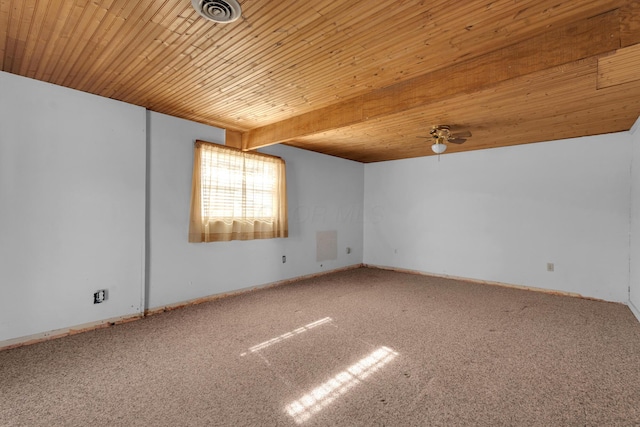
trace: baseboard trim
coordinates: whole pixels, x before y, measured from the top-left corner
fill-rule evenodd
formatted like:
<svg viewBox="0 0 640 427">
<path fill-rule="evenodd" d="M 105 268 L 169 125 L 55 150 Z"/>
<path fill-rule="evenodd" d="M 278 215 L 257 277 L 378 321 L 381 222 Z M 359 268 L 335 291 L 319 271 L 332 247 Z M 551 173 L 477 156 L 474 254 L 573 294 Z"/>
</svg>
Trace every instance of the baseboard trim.
<svg viewBox="0 0 640 427">
<path fill-rule="evenodd" d="M 119 324 L 126 323 L 143 318 L 142 312 L 130 315 L 116 317 L 78 325 L 71 327 L 58 329 L 41 333 L 11 339 L 0 342 L 0 351 L 7 350 L 59 338 L 99 329 L 110 327 Z"/>
<path fill-rule="evenodd" d="M 7 350 L 55 339 L 138 320 L 144 317 L 220 299 L 252 292 L 259 290 L 272 288 L 300 281 L 319 277 L 334 273 L 361 268 L 368 268 L 392 271 L 402 273 L 458 280 L 480 284 L 532 291 L 562 296 L 567 296 L 603 302 L 612 302 L 590 297 L 586 297 L 581 294 L 499 282 L 482 280 L 458 276 L 437 274 L 416 270 L 406 269 L 387 266 L 362 263 L 316 273 L 305 275 L 232 291 L 220 294 L 216 294 L 147 310 L 143 313 L 117 317 L 83 324 L 12 339 L 0 342 L 0 351 Z M 629 300 L 626 304 L 640 322 L 640 310 Z"/>
<path fill-rule="evenodd" d="M 363 264 L 356 264 L 339 268 L 283 280 L 241 289 L 225 293 L 212 295 L 165 306 L 155 308 L 147 310 L 143 313 L 137 313 L 133 315 L 117 317 L 79 325 L 75 326 L 7 340 L 0 342 L 0 351 L 7 350 L 85 332 L 108 327 L 141 319 L 144 317 L 189 306 L 255 291 L 262 289 L 266 289 L 284 285 L 298 281 L 319 277 L 333 273 L 355 269 L 363 267 Z"/>
<path fill-rule="evenodd" d="M 630 299 L 627 303 L 627 305 L 631 311 L 640 323 L 640 310 Z"/>
<path fill-rule="evenodd" d="M 525 290 L 561 296 L 566 296 L 588 300 L 611 303 L 618 303 L 592 297 L 585 296 L 578 293 L 547 289 L 521 285 L 512 284 L 501 282 L 483 280 L 465 277 L 439 274 L 415 270 L 369 264 L 363 264 L 364 267 L 391 271 L 425 276 L 457 280 L 479 284 Z"/>
<path fill-rule="evenodd" d="M 297 277 L 250 287 L 240 289 L 224 293 L 216 294 L 180 302 L 173 304 L 152 308 L 145 311 L 144 315 L 149 316 L 190 306 L 208 302 L 261 290 L 272 288 L 288 284 L 303 280 L 315 278 L 338 272 L 361 268 L 365 265 L 362 264 L 356 264 L 339 268 Z"/>
</svg>

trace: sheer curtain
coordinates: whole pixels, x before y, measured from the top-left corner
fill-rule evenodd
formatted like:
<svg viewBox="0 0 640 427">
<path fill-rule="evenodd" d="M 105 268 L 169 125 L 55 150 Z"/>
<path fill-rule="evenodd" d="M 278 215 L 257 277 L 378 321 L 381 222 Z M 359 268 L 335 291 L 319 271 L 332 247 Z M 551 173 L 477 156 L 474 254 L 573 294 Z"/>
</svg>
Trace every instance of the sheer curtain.
<svg viewBox="0 0 640 427">
<path fill-rule="evenodd" d="M 189 242 L 202 242 L 257 239 L 284 237 L 288 236 L 285 163 L 281 158 L 254 152 L 245 152 L 232 148 L 196 140 L 194 156 L 191 209 L 189 236 Z"/>
</svg>

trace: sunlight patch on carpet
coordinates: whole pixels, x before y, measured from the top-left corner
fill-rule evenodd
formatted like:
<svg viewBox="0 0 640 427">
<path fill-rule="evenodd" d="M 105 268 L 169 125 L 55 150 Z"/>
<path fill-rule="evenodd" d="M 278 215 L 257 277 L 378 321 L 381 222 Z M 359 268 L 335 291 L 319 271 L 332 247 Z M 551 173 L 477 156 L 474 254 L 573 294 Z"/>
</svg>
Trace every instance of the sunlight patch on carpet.
<svg viewBox="0 0 640 427">
<path fill-rule="evenodd" d="M 294 419 L 296 423 L 300 424 L 309 419 L 314 414 L 318 412 L 366 378 L 394 359 L 399 354 L 388 347 L 382 346 L 360 360 L 334 376 L 322 384 L 300 398 L 286 406 L 285 410 Z"/>
<path fill-rule="evenodd" d="M 297 335 L 310 330 L 321 325 L 329 323 L 333 320 L 331 317 L 326 317 L 319 320 L 308 324 L 294 330 L 268 340 L 249 348 L 247 352 L 243 352 L 240 356 L 244 356 L 249 353 L 253 353 L 266 348 L 290 338 Z"/>
</svg>

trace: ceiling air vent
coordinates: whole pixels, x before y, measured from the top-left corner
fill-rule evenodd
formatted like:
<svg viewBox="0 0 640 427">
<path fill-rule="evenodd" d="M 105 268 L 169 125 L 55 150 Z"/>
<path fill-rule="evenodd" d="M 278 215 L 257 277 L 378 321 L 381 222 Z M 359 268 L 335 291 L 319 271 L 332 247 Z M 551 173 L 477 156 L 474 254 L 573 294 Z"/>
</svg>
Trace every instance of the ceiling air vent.
<svg viewBox="0 0 640 427">
<path fill-rule="evenodd" d="M 206 19 L 219 23 L 229 23 L 238 19 L 241 15 L 241 7 L 237 0 L 192 0 L 192 5 L 199 14 Z"/>
</svg>

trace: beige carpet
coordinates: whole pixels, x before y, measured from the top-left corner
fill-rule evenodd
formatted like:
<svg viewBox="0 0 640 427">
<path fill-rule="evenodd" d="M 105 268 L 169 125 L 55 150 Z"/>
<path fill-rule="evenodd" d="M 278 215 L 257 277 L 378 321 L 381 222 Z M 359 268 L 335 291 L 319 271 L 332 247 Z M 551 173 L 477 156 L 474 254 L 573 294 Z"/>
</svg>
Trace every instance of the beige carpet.
<svg viewBox="0 0 640 427">
<path fill-rule="evenodd" d="M 135 322 L 11 350 L 0 352 L 0 425 L 5 426 L 435 426 L 475 425 L 484 426 L 640 426 L 640 325 L 625 305 L 615 304 L 362 268 L 160 314 Z"/>
</svg>

